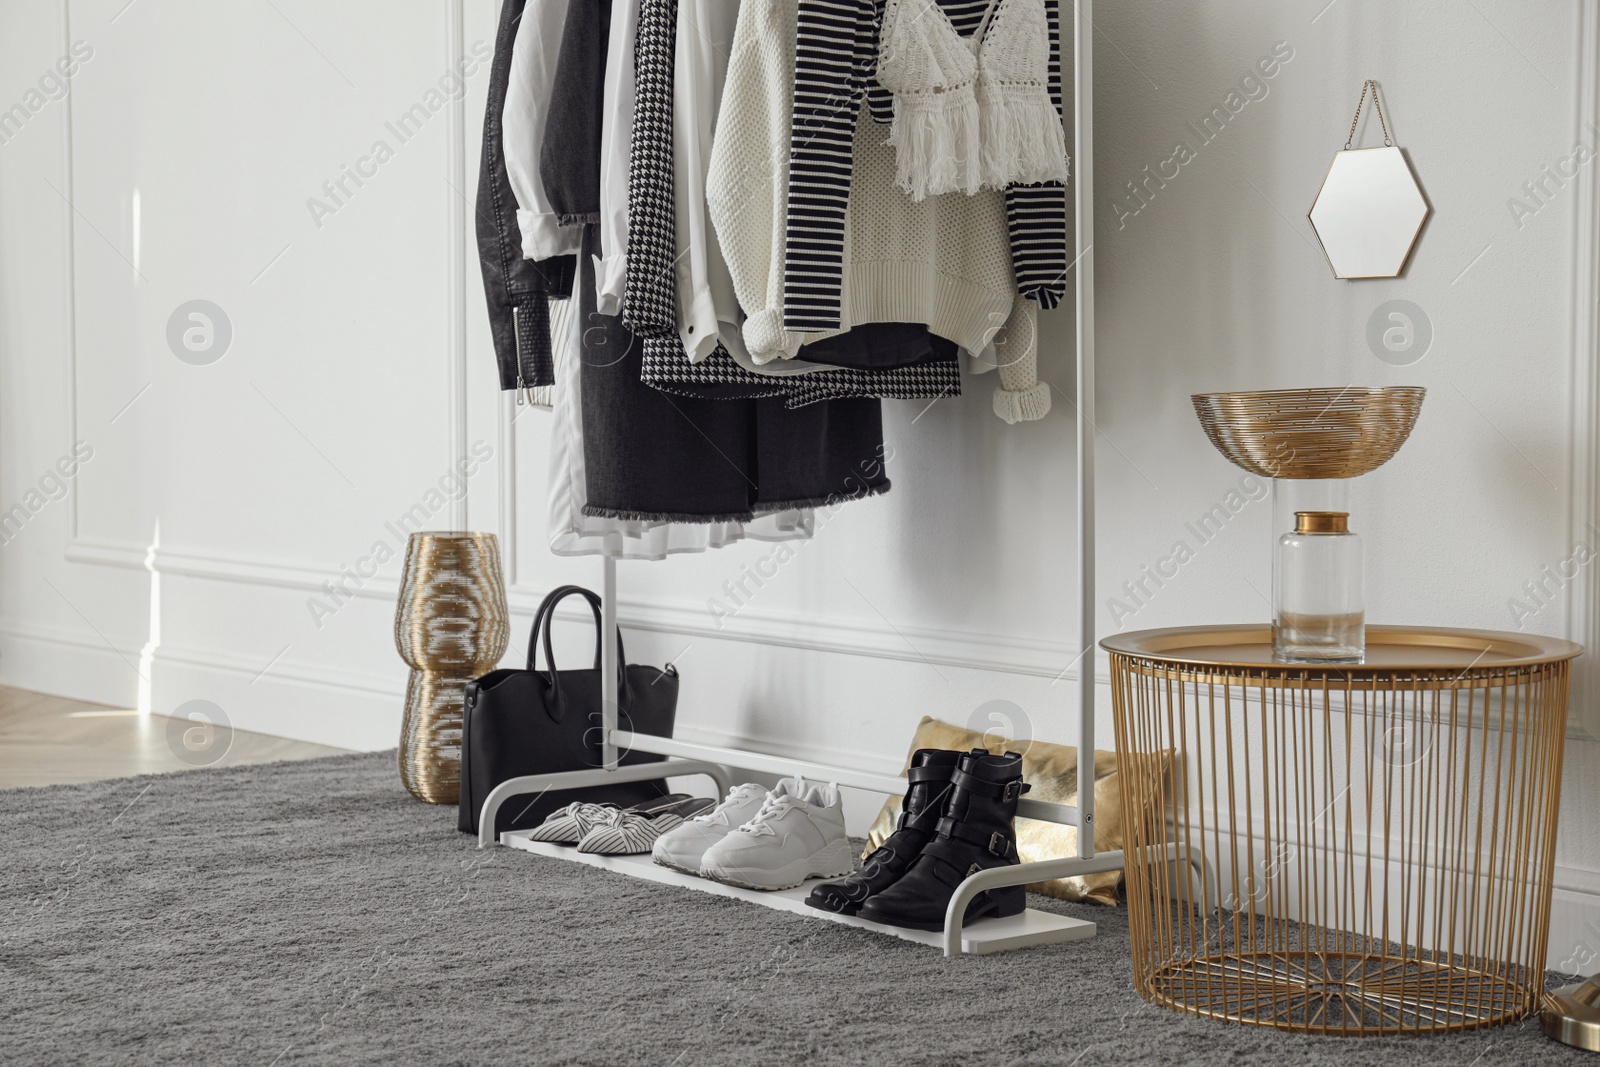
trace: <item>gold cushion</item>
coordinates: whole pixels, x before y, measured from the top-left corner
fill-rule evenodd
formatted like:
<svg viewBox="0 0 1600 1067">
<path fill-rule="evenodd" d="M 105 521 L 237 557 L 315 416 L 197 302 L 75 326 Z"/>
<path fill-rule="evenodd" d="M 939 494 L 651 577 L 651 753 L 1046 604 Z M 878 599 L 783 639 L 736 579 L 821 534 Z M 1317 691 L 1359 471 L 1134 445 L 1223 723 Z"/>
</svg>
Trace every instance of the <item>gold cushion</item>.
<svg viewBox="0 0 1600 1067">
<path fill-rule="evenodd" d="M 1033 741 L 1014 741 L 969 730 L 924 716 L 912 740 L 911 751 L 926 748 L 966 751 L 983 747 L 996 754 L 1013 751 L 1022 753 L 1024 780 L 1032 786 L 1028 798 L 1074 806 L 1078 804 L 1077 747 Z M 1115 752 L 1095 752 L 1095 850 L 1112 851 L 1123 848 L 1123 810 Z M 1018 818 L 1015 824 L 1020 859 L 1023 863 L 1077 855 L 1077 827 Z M 1115 905 L 1120 902 L 1121 871 L 1069 877 L 1028 885 L 1028 889 L 1061 899 Z M 865 855 L 876 849 L 894 830 L 901 812 L 902 796 L 889 798 L 870 830 Z"/>
</svg>

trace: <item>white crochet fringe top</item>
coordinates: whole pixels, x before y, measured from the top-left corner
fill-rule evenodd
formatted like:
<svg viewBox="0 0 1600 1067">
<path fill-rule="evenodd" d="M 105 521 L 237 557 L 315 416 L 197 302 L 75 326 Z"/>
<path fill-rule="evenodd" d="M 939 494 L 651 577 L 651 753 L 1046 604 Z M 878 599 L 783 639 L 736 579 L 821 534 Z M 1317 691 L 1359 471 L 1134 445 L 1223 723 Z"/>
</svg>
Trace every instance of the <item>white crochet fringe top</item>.
<svg viewBox="0 0 1600 1067">
<path fill-rule="evenodd" d="M 1067 180 L 1069 167 L 1062 122 L 1048 94 L 1049 26 L 1044 0 L 992 0 L 972 37 L 962 38 L 936 0 L 887 0 L 880 39 L 878 82 L 893 95 L 893 118 L 889 140 L 897 152 L 896 183 L 915 199 L 951 192 L 974 194 L 983 188 L 1002 189 L 1007 185 Z"/>
</svg>

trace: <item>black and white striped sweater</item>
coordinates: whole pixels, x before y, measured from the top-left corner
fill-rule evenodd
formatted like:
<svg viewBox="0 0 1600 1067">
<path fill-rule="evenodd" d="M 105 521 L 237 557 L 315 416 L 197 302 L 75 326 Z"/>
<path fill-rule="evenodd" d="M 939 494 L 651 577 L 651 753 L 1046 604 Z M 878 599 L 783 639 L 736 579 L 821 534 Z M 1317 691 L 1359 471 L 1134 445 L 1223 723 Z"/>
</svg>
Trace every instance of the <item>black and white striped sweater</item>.
<svg viewBox="0 0 1600 1067">
<path fill-rule="evenodd" d="M 876 121 L 887 122 L 892 114 L 892 97 L 876 83 L 877 45 L 884 0 L 800 0 L 799 7 L 785 256 L 784 328 L 799 333 L 839 328 L 846 220 L 853 169 L 851 148 L 856 117 L 864 97 Z M 1004 196 L 1013 268 L 1019 290 L 1044 308 L 1056 307 L 1064 295 L 1069 261 L 1069 211 L 1065 186 L 1058 183 L 1008 187 Z M 987 0 L 937 0 L 959 34 L 969 35 L 976 30 L 988 5 Z M 1051 29 L 1049 92 L 1059 112 L 1062 106 L 1058 0 L 1046 0 Z"/>
</svg>

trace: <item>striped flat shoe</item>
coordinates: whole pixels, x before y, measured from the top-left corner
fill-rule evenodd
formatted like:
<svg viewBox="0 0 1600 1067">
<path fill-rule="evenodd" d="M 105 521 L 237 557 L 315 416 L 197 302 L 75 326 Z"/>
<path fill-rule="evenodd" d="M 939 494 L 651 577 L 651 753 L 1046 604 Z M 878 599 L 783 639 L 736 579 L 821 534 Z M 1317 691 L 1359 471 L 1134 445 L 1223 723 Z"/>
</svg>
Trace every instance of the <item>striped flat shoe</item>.
<svg viewBox="0 0 1600 1067">
<path fill-rule="evenodd" d="M 553 812 L 529 835 L 531 840 L 570 845 L 579 843 L 588 832 L 600 823 L 606 816 L 619 810 L 615 805 L 580 802 L 575 802 Z"/>
<path fill-rule="evenodd" d="M 626 855 L 649 853 L 655 842 L 661 835 L 682 825 L 690 818 L 707 810 L 715 804 L 710 798 L 689 798 L 649 811 L 626 809 L 609 811 L 578 842 L 578 851 L 591 854 Z"/>
</svg>

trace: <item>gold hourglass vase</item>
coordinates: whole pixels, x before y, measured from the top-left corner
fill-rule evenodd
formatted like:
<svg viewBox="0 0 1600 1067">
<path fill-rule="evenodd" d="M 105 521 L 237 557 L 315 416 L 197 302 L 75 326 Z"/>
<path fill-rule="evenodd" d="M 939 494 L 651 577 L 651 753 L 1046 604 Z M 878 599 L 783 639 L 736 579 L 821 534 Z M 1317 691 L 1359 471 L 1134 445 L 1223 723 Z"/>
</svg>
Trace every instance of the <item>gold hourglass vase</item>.
<svg viewBox="0 0 1600 1067">
<path fill-rule="evenodd" d="M 493 534 L 468 532 L 418 532 L 410 535 L 395 620 L 395 639 L 400 656 L 412 669 L 407 689 L 399 751 L 399 771 L 404 786 L 417 798 L 430 803 L 456 804 L 459 796 L 463 691 L 467 682 L 495 668 L 508 645 L 509 619 L 497 540 Z"/>
</svg>

